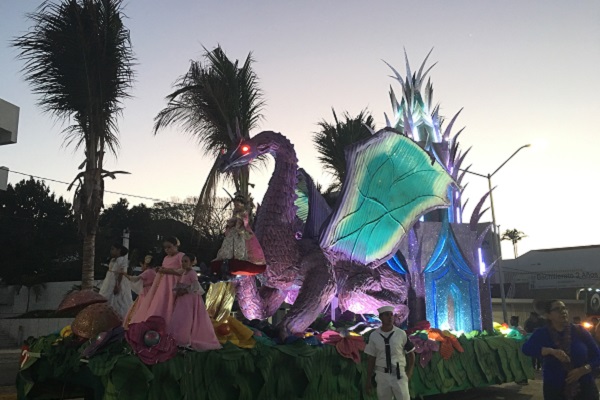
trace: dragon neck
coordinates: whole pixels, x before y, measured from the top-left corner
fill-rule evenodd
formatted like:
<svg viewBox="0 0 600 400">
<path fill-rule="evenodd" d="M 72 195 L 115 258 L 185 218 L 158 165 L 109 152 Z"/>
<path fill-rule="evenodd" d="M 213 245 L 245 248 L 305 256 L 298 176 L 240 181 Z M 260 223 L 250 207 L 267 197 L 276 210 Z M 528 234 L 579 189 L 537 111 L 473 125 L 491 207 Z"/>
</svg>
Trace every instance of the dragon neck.
<svg viewBox="0 0 600 400">
<path fill-rule="evenodd" d="M 279 133 L 273 132 L 262 132 L 261 134 L 266 136 L 272 145 L 271 155 L 275 158 L 275 167 L 262 203 L 259 212 L 259 220 L 263 221 L 267 220 L 274 221 L 281 224 L 290 224 L 294 222 L 296 215 L 296 207 L 294 203 L 297 197 L 295 190 L 297 183 L 297 159 L 293 144 L 286 137 Z M 257 228 L 257 236 L 261 237 L 258 226 Z"/>
</svg>

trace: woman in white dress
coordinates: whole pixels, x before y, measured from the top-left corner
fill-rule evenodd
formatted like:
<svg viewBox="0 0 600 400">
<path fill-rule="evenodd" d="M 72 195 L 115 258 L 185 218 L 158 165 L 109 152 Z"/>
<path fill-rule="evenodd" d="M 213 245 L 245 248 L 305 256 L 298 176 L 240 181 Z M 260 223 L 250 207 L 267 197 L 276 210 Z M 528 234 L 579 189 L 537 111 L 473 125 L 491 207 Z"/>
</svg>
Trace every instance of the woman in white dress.
<svg viewBox="0 0 600 400">
<path fill-rule="evenodd" d="M 128 249 L 120 244 L 113 244 L 110 251 L 111 259 L 109 265 L 109 269 L 100 289 L 100 294 L 106 298 L 110 306 L 123 318 L 133 303 L 130 283 L 128 279 L 123 279 L 123 273 L 127 273 L 128 263 L 127 255 Z"/>
</svg>

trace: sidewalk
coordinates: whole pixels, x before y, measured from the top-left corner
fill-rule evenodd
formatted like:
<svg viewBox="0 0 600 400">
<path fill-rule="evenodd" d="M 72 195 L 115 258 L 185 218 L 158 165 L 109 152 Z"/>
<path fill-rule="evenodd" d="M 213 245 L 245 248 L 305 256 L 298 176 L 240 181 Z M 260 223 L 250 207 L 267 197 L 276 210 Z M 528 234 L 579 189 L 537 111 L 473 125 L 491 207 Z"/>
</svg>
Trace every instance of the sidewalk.
<svg viewBox="0 0 600 400">
<path fill-rule="evenodd" d="M 17 398 L 17 394 L 16 389 L 14 385 L 10 386 L 0 386 L 0 400 L 16 400 Z"/>
<path fill-rule="evenodd" d="M 16 376 L 19 370 L 19 365 L 21 349 L 0 349 L 0 387 L 7 386 L 14 386 L 15 382 Z"/>
</svg>

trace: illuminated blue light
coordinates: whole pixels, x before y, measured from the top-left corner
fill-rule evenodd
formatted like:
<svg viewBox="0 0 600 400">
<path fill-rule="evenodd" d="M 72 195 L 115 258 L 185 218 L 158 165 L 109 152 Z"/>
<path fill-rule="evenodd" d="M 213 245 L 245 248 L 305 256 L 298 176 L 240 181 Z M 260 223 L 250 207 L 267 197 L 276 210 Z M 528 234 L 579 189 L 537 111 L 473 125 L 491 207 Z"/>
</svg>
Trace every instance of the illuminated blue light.
<svg viewBox="0 0 600 400">
<path fill-rule="evenodd" d="M 407 273 L 407 266 L 403 264 L 403 263 L 397 255 L 394 255 L 391 259 L 387 261 L 388 266 L 394 270 L 395 271 L 403 275 Z"/>
<path fill-rule="evenodd" d="M 449 326 L 453 330 L 470 331 L 476 329 L 481 329 L 481 313 L 478 276 L 470 269 L 458 246 L 447 219 L 442 222 L 442 227 L 436 247 L 430 260 L 425 270 L 426 306 L 427 318 L 433 327 Z"/>
<path fill-rule="evenodd" d="M 478 250 L 479 270 L 481 275 L 484 275 L 486 271 L 486 265 L 484 261 L 483 262 L 482 250 L 480 246 L 478 249 Z"/>
</svg>

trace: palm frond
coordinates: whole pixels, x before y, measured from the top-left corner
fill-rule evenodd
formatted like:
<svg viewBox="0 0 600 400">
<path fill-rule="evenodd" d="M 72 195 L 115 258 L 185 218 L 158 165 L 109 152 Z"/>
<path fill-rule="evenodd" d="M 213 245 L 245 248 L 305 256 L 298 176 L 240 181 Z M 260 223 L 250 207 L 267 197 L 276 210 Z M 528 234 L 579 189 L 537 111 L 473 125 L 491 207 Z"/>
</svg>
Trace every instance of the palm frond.
<svg viewBox="0 0 600 400">
<path fill-rule="evenodd" d="M 241 68 L 239 62 L 230 60 L 221 48 L 217 47 L 212 51 L 205 50 L 205 66 L 199 61 L 192 61 L 188 72 L 177 79 L 174 85 L 175 91 L 167 96 L 167 105 L 155 118 L 154 133 L 170 125 L 176 125 L 196 138 L 206 154 L 216 156 L 221 148 L 228 148 L 235 144 L 242 138 L 248 138 L 250 130 L 255 128 L 262 117 L 261 112 L 264 106 L 262 91 L 258 88 L 258 79 L 252 68 L 253 60 L 250 53 Z"/>
<path fill-rule="evenodd" d="M 371 137 L 371 131 L 375 129 L 374 120 L 372 116 L 365 110 L 361 111 L 355 118 L 346 112 L 343 116 L 345 120 L 340 121 L 334 109 L 332 109 L 334 123 L 330 123 L 325 120 L 319 122 L 320 131 L 314 133 L 313 140 L 319 154 L 318 158 L 326 170 L 334 176 L 337 180 L 332 185 L 337 188 L 344 180 L 346 171 L 345 148 L 350 145 L 358 141 Z"/>
<path fill-rule="evenodd" d="M 122 99 L 128 97 L 133 78 L 132 66 L 134 62 L 129 33 L 122 23 L 122 0 L 68 0 L 61 3 L 44 2 L 35 13 L 28 15 L 35 24 L 30 32 L 12 41 L 12 46 L 19 48 L 19 57 L 25 61 L 23 72 L 34 93 L 39 96 L 38 105 L 45 111 L 60 119 L 74 121 L 65 130 L 69 143 L 74 143 L 77 147 L 85 143 L 91 147 L 106 147 L 115 154 L 119 144 L 116 134 L 118 130 L 116 121 L 122 109 Z"/>
<path fill-rule="evenodd" d="M 155 118 L 154 133 L 168 126 L 177 126 L 196 139 L 206 155 L 217 158 L 222 148 L 230 148 L 238 144 L 240 140 L 250 137 L 250 130 L 256 128 L 262 116 L 261 112 L 264 106 L 263 94 L 258 85 L 258 79 L 252 67 L 254 61 L 250 52 L 241 68 L 238 60 L 231 61 L 221 47 L 217 47 L 211 51 L 205 49 L 205 63 L 198 61 L 191 61 L 189 71 L 175 81 L 173 92 L 166 97 L 167 105 Z M 216 186 L 220 179 L 216 160 L 198 199 L 197 213 L 212 202 L 216 195 Z M 227 176 L 243 193 L 248 191 L 248 171 L 241 174 Z"/>
</svg>

